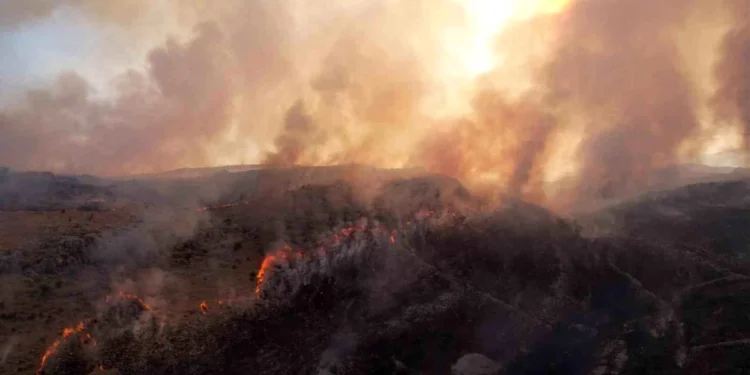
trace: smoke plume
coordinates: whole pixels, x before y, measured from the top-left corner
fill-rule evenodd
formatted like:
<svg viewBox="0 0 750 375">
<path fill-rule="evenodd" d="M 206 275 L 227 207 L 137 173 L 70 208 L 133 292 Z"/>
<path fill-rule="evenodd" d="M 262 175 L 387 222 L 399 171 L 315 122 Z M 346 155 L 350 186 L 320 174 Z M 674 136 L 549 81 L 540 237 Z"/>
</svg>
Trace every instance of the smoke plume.
<svg viewBox="0 0 750 375">
<path fill-rule="evenodd" d="M 715 73 L 718 83 L 718 88 L 714 101 L 717 107 L 719 117 L 724 120 L 740 122 L 745 149 L 750 151 L 750 83 L 748 79 L 750 75 L 750 66 L 748 62 L 750 58 L 750 22 L 745 15 L 750 11 L 750 5 L 747 1 L 735 0 L 727 0 L 728 9 L 733 16 L 731 26 L 720 46 L 720 52 L 721 58 L 715 69 Z"/>
<path fill-rule="evenodd" d="M 616 196 L 648 186 L 655 170 L 694 158 L 703 152 L 707 125 L 698 112 L 709 105 L 728 122 L 736 119 L 750 129 L 744 58 L 750 27 L 744 19 L 735 19 L 723 43 L 707 53 L 721 53 L 715 70 L 719 88 L 712 103 L 703 103 L 704 90 L 686 58 L 684 38 L 706 24 L 723 25 L 724 20 L 710 20 L 699 25 L 689 21 L 698 9 L 723 7 L 715 1 L 580 0 L 562 1 L 553 10 L 547 1 L 533 2 L 538 9 L 506 19 L 489 37 L 470 11 L 477 0 L 364 0 L 313 5 L 300 1 L 230 1 L 215 6 L 201 0 L 164 3 L 178 25 L 190 25 L 190 32 L 163 37 L 147 55 L 145 68 L 123 72 L 108 93 L 96 92 L 80 73 L 64 73 L 48 87 L 30 89 L 0 110 L 0 163 L 15 168 L 103 174 L 145 173 L 182 167 L 261 162 L 274 165 L 370 164 L 383 167 L 420 167 L 458 177 L 467 184 L 492 188 L 539 202 L 553 200 L 546 190 L 552 182 L 571 187 L 575 197 Z M 153 9 L 139 0 L 115 4 L 73 0 L 62 2 L 33 1 L 3 5 L 0 23 L 4 29 L 19 29 L 30 21 L 43 19 L 58 7 L 72 8 L 103 25 L 113 24 L 127 32 L 123 18 L 140 18 Z M 470 67 L 486 64 L 476 45 L 484 34 L 495 60 L 489 70 L 475 71 Z M 737 15 L 747 8 L 743 1 L 725 0 Z"/>
<path fill-rule="evenodd" d="M 552 57 L 544 72 L 544 76 L 551 102 L 562 108 L 570 118 L 575 117 L 585 129 L 582 143 L 580 181 L 584 186 L 583 193 L 593 192 L 607 195 L 617 193 L 611 189 L 627 190 L 635 184 L 647 182 L 649 171 L 678 162 L 677 151 L 684 141 L 694 136 L 698 127 L 696 94 L 679 54 L 676 38 L 677 32 L 686 29 L 685 21 L 695 1 L 582 1 L 574 4 L 562 22 L 561 33 Z"/>
</svg>

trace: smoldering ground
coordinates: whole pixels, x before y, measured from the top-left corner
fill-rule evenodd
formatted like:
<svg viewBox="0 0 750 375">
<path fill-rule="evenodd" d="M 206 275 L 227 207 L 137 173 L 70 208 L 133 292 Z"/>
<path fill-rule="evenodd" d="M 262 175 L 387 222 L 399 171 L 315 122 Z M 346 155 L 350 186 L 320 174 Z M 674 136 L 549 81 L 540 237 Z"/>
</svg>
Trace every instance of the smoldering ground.
<svg viewBox="0 0 750 375">
<path fill-rule="evenodd" d="M 446 372 L 462 355 L 479 351 L 491 359 L 508 374 L 548 371 L 551 366 L 585 374 L 602 365 L 606 374 L 639 373 L 657 368 L 700 374 L 704 363 L 728 363 L 738 367 L 745 356 L 732 354 L 734 349 L 706 351 L 700 347 L 727 339 L 721 328 L 732 322 L 743 332 L 748 326 L 742 311 L 731 306 L 707 318 L 704 309 L 690 310 L 704 301 L 691 296 L 708 287 L 722 299 L 744 287 L 746 266 L 714 252 L 726 250 L 710 244 L 701 252 L 692 252 L 689 242 L 681 245 L 679 236 L 652 243 L 641 239 L 613 237 L 583 238 L 575 226 L 539 207 L 519 202 L 499 210 L 482 210 L 482 201 L 471 195 L 455 179 L 433 176 L 391 181 L 372 202 L 356 202 L 345 183 L 306 186 L 287 192 L 277 192 L 278 206 L 257 211 L 241 205 L 210 210 L 215 228 L 201 228 L 185 242 L 157 241 L 168 256 L 164 273 L 145 264 L 109 287 L 137 291 L 149 309 L 133 298 L 113 298 L 82 318 L 86 328 L 63 342 L 44 368 L 53 373 L 75 373 L 76 369 L 115 368 L 123 375 L 148 372 L 200 374 L 223 373 L 363 373 L 383 371 Z M 216 300 L 225 296 L 206 293 L 206 266 L 210 259 L 222 260 L 227 250 L 236 261 L 261 250 L 267 257 L 242 264 L 232 277 L 239 296 L 249 292 L 251 299 L 242 303 L 222 304 Z M 170 275 L 182 275 L 177 282 L 192 283 L 184 298 L 194 303 L 185 310 L 174 301 L 184 297 L 170 288 Z M 283 221 L 285 233 L 256 233 L 270 219 Z M 720 185 L 734 193 L 730 201 L 747 194 L 747 184 Z M 88 332 L 96 340 L 98 349 L 80 343 Z M 713 325 L 683 326 L 708 318 Z M 260 265 L 264 277 L 247 275 Z M 219 274 L 233 273 L 229 267 L 210 271 Z M 676 226 L 671 216 L 659 225 Z M 237 248 L 231 233 L 241 233 Z M 162 231 L 177 230 L 166 226 L 154 226 Z M 154 294 L 169 301 L 161 304 Z M 252 290 L 258 280 L 259 294 Z M 690 232 L 702 233 L 699 225 Z M 153 220 L 164 225 L 171 220 Z"/>
</svg>

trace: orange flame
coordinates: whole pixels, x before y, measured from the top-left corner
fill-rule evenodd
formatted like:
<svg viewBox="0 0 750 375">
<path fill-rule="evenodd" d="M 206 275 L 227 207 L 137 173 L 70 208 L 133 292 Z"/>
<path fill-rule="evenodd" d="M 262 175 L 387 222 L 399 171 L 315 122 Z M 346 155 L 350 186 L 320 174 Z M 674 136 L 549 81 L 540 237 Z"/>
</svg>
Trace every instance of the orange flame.
<svg viewBox="0 0 750 375">
<path fill-rule="evenodd" d="M 64 328 L 61 337 L 55 340 L 46 350 L 42 357 L 40 362 L 40 366 L 36 373 L 37 375 L 41 375 L 43 372 L 45 364 L 49 357 L 55 353 L 63 341 L 64 340 L 73 335 L 83 332 L 85 328 L 84 322 L 79 322 L 75 327 L 71 328 Z M 86 336 L 90 338 L 90 334 Z"/>
<path fill-rule="evenodd" d="M 46 363 L 50 356 L 56 353 L 57 350 L 64 340 L 73 335 L 82 334 L 85 341 L 81 340 L 85 344 L 90 342 L 96 346 L 96 342 L 90 333 L 85 332 L 85 325 L 83 322 L 79 322 L 74 328 L 64 328 L 61 337 L 55 340 L 45 351 L 40 361 L 40 366 L 36 373 L 38 375 L 42 374 Z M 152 311 L 151 307 L 136 295 L 126 293 L 122 291 L 118 293 L 118 297 L 122 299 L 128 299 L 136 302 L 145 310 Z M 105 303 L 109 304 L 111 300 L 111 296 L 106 294 Z M 100 364 L 99 368 L 102 372 L 105 369 Z"/>
<path fill-rule="evenodd" d="M 258 297 L 263 284 L 266 280 L 268 271 L 271 267 L 279 263 L 279 261 L 288 261 L 291 257 L 295 260 L 299 260 L 303 258 L 305 253 L 302 251 L 294 251 L 289 245 L 285 245 L 281 249 L 266 255 L 260 267 L 256 277 L 256 284 L 255 293 Z M 326 245 L 331 245 L 336 246 L 341 244 L 342 239 L 348 239 L 357 232 L 366 230 L 368 228 L 363 224 L 342 228 L 325 239 L 317 241 L 315 248 L 309 252 L 322 256 L 327 254 Z M 390 237 L 391 243 L 395 243 L 395 230 Z M 377 227 L 372 230 L 377 233 Z"/>
<path fill-rule="evenodd" d="M 266 255 L 257 274 L 256 279 L 256 283 L 255 294 L 259 297 L 261 288 L 266 279 L 266 275 L 269 268 L 276 264 L 276 262 L 280 259 L 286 260 L 288 257 L 288 253 L 292 252 L 291 246 L 290 248 L 289 245 L 285 245 L 284 247 L 271 254 Z"/>
<path fill-rule="evenodd" d="M 127 299 L 135 301 L 145 310 L 150 311 L 152 310 L 150 306 L 143 301 L 142 299 L 135 295 L 127 293 L 121 291 L 118 295 L 121 299 Z M 108 304 L 109 300 L 109 296 L 107 296 L 107 299 L 106 301 Z"/>
<path fill-rule="evenodd" d="M 202 301 L 199 306 L 200 309 L 203 315 L 206 315 L 208 310 L 208 304 L 205 302 L 207 301 Z"/>
</svg>

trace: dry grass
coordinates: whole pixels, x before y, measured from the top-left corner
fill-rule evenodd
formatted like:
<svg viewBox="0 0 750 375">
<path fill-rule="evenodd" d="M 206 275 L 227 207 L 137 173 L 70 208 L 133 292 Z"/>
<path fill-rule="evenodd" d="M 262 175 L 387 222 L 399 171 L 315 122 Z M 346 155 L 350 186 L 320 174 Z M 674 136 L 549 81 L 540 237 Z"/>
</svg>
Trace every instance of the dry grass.
<svg viewBox="0 0 750 375">
<path fill-rule="evenodd" d="M 77 236 L 87 233 L 97 232 L 124 227 L 131 221 L 131 215 L 124 211 L 86 211 L 69 209 L 56 211 L 0 211 L 0 251 L 4 251 L 19 248 L 29 241 L 42 237 L 57 236 Z"/>
</svg>

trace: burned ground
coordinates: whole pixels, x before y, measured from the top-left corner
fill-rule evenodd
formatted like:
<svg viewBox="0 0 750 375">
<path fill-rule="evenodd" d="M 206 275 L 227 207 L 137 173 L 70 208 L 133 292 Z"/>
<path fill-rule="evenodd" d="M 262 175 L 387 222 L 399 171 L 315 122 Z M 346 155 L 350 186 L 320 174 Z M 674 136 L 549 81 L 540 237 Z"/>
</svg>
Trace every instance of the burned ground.
<svg viewBox="0 0 750 375">
<path fill-rule="evenodd" d="M 647 225 L 632 215 L 645 215 L 646 209 L 613 215 L 620 230 L 593 237 L 587 235 L 589 222 L 564 220 L 541 208 L 510 200 L 490 210 L 453 180 L 440 177 L 410 178 L 385 182 L 373 199 L 365 199 L 345 177 L 290 185 L 277 190 L 252 184 L 241 194 L 237 180 L 248 184 L 260 177 L 240 174 L 218 194 L 210 208 L 176 208 L 157 200 L 150 209 L 127 207 L 111 212 L 123 218 L 104 227 L 104 213 L 78 232 L 67 229 L 35 239 L 13 241 L 3 256 L 5 287 L 0 311 L 5 352 L 0 372 L 11 374 L 46 374 L 113 373 L 126 374 L 275 374 L 450 373 L 452 364 L 467 353 L 480 353 L 501 364 L 503 374 L 744 373 L 750 324 L 743 300 L 750 283 L 750 271 L 733 243 L 710 240 L 735 233 L 733 212 L 744 207 L 728 198 L 710 207 L 714 215 L 698 215 L 705 225 L 691 225 L 689 238 L 677 235 L 685 222 L 649 213 Z M 649 198 L 663 206 L 672 201 L 694 208 L 711 200 L 696 194 L 706 187 L 694 186 Z M 257 270 L 275 253 L 256 296 Z M 56 339 L 61 342 L 42 367 L 39 360 Z M 711 188 L 743 194 L 731 181 Z M 76 327 L 80 321 L 84 328 L 60 339 L 62 327 Z M 294 180 L 275 171 L 277 181 Z M 709 238 L 697 248 L 694 239 Z M 61 215 L 58 210 L 35 215 Z M 155 210 L 167 216 L 147 216 Z M 167 195 L 169 188 L 151 196 Z"/>
</svg>

